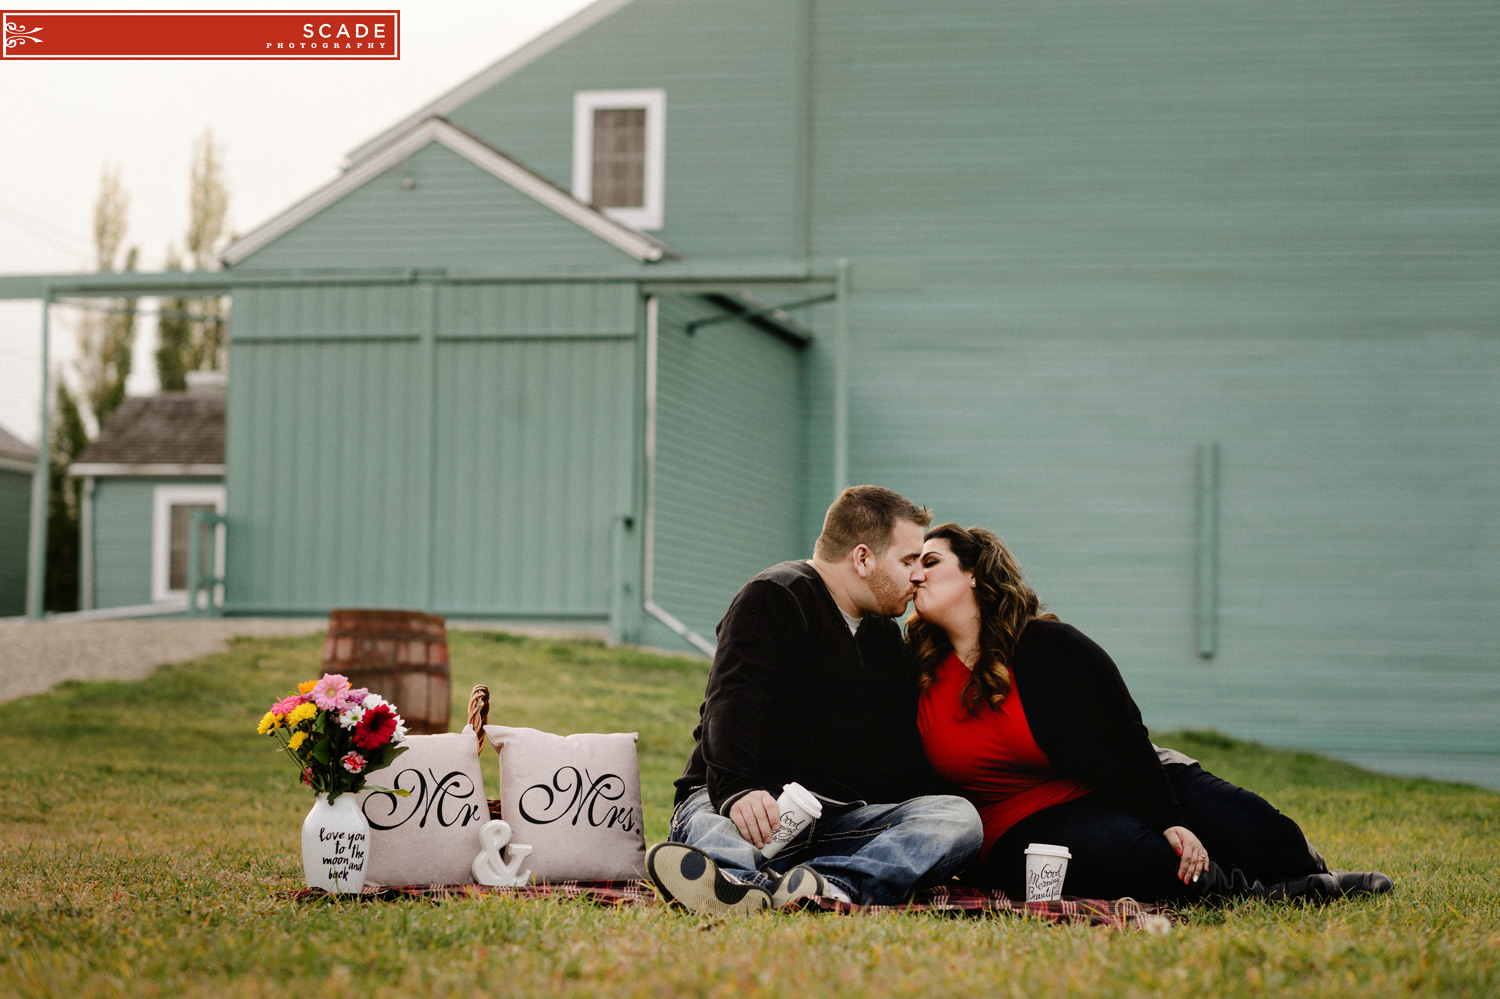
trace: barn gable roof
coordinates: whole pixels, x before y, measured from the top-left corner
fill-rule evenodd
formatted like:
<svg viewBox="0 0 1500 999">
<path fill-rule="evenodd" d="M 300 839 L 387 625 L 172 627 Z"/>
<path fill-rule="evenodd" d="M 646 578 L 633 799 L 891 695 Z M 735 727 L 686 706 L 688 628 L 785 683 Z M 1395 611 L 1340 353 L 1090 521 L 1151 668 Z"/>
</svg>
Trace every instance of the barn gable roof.
<svg viewBox="0 0 1500 999">
<path fill-rule="evenodd" d="M 126 398 L 104 426 L 97 440 L 86 447 L 70 470 L 75 475 L 128 474 L 222 474 L 224 462 L 225 397 L 221 394 L 165 393 L 156 397 Z"/>
<path fill-rule="evenodd" d="M 598 0 L 446 92 L 351 151 L 344 166 L 351 167 L 399 139 L 408 131 L 433 116 L 446 116 L 465 103 L 627 5 L 632 0 Z"/>
<path fill-rule="evenodd" d="M 36 450 L 12 435 L 0 426 L 0 468 L 15 471 L 29 472 L 33 470 L 37 457 Z"/>
<path fill-rule="evenodd" d="M 616 220 L 585 203 L 511 157 L 443 118 L 431 117 L 411 128 L 403 137 L 348 170 L 344 174 L 232 243 L 222 254 L 223 261 L 232 267 L 420 150 L 435 143 L 447 149 L 608 244 L 644 263 L 679 256 L 662 242 Z"/>
</svg>

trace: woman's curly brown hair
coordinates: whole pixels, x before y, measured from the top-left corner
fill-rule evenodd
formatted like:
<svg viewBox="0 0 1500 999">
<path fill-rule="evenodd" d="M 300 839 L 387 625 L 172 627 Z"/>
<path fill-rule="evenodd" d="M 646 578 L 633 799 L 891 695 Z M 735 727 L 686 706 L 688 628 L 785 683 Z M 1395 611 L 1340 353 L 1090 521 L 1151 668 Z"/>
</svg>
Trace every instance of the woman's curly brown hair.
<svg viewBox="0 0 1500 999">
<path fill-rule="evenodd" d="M 962 569 L 973 573 L 980 616 L 979 654 L 963 693 L 963 703 L 970 716 L 976 715 L 982 702 L 998 709 L 1013 686 L 1009 663 L 1026 624 L 1037 617 L 1056 620 L 1056 615 L 1045 613 L 1036 593 L 1025 581 L 1017 561 L 999 537 L 987 529 L 977 526 L 965 529 L 954 523 L 944 523 L 928 529 L 924 538 L 947 540 Z M 945 630 L 914 615 L 908 622 L 906 636 L 908 650 L 917 667 L 919 688 L 925 691 L 933 684 L 941 664 L 953 650 Z"/>
</svg>

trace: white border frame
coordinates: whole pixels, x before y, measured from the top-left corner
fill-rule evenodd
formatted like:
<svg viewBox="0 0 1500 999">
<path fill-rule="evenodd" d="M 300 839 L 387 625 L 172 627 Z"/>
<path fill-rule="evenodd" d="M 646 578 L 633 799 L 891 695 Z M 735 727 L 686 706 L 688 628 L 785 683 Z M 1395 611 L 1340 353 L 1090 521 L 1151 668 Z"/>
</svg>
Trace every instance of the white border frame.
<svg viewBox="0 0 1500 999">
<path fill-rule="evenodd" d="M 592 200 L 593 111 L 602 108 L 642 108 L 646 111 L 644 206 L 640 208 L 602 208 L 598 210 L 623 224 L 642 230 L 658 230 L 664 227 L 664 176 L 665 90 L 658 89 L 579 91 L 574 93 L 574 108 L 572 194 L 579 201 L 589 205 Z"/>
<path fill-rule="evenodd" d="M 187 598 L 186 590 L 170 590 L 170 512 L 173 505 L 196 505 L 213 504 L 217 513 L 222 516 L 226 512 L 225 487 L 220 485 L 161 485 L 153 488 L 151 591 L 153 602 L 185 602 Z M 225 564 L 225 527 L 221 524 L 216 528 L 215 547 L 215 575 L 222 578 Z"/>
</svg>

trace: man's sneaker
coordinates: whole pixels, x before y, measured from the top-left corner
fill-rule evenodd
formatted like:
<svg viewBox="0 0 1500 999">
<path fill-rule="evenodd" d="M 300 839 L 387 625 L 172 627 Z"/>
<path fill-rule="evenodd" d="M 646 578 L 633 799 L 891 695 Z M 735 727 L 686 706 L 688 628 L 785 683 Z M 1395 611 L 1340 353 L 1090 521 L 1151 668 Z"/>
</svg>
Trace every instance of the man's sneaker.
<svg viewBox="0 0 1500 999">
<path fill-rule="evenodd" d="M 807 865 L 800 865 L 789 870 L 776 881 L 771 890 L 771 906 L 778 909 L 802 898 L 831 895 L 828 883 L 817 871 Z"/>
<path fill-rule="evenodd" d="M 771 907 L 770 894 L 762 888 L 735 880 L 720 872 L 715 863 L 706 853 L 689 845 L 677 843 L 659 843 L 652 847 L 646 857 L 647 871 L 657 891 L 667 903 L 675 903 L 696 912 L 717 915 L 763 910 Z"/>
</svg>

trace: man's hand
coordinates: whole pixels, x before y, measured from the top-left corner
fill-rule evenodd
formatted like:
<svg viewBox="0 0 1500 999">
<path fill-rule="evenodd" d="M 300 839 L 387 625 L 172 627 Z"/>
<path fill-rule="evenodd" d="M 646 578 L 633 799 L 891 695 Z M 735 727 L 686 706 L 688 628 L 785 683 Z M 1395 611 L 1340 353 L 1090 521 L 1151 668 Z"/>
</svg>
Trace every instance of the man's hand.
<svg viewBox="0 0 1500 999">
<path fill-rule="evenodd" d="M 753 790 L 740 797 L 730 808 L 729 815 L 742 837 L 759 849 L 765 846 L 779 827 L 780 818 L 776 800 L 766 790 Z"/>
</svg>

